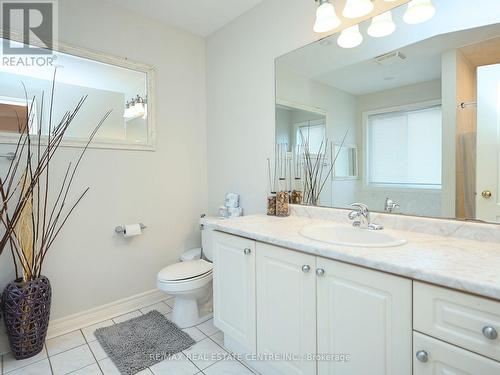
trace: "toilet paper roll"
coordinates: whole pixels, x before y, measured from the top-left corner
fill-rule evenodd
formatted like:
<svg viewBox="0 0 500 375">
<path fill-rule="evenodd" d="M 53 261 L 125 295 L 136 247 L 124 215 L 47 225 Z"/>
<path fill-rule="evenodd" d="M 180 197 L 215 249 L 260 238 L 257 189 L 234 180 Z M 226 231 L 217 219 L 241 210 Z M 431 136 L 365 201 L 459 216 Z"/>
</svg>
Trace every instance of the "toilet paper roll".
<svg viewBox="0 0 500 375">
<path fill-rule="evenodd" d="M 133 237 L 134 236 L 140 235 L 142 234 L 142 230 L 140 224 L 132 224 L 128 225 L 125 225 L 124 229 L 125 229 L 123 234 L 125 238 Z"/>
</svg>

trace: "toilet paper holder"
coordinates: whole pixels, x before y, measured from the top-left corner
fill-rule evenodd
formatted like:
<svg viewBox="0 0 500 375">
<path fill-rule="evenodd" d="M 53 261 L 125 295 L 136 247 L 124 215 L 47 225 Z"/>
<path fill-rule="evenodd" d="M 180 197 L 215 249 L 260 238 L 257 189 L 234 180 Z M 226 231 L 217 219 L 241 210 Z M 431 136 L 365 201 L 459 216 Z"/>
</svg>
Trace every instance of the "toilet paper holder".
<svg viewBox="0 0 500 375">
<path fill-rule="evenodd" d="M 125 226 L 119 226 L 115 227 L 115 232 L 118 234 L 126 234 Z M 141 230 L 143 230 L 147 228 L 143 223 L 139 223 Z"/>
</svg>

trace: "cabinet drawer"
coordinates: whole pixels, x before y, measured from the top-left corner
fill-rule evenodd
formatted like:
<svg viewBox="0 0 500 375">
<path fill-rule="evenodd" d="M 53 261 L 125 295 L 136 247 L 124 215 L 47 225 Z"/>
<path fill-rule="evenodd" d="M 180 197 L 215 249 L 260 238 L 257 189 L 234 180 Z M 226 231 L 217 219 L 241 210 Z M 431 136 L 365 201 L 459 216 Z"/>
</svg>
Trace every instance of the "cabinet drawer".
<svg viewBox="0 0 500 375">
<path fill-rule="evenodd" d="M 413 361 L 414 367 L 413 375 L 496 375 L 500 374 L 500 363 L 482 356 L 473 353 L 452 345 L 415 332 L 414 335 L 414 359 Z M 422 353 L 425 358 L 421 357 Z"/>
<path fill-rule="evenodd" d="M 414 329 L 480 354 L 500 361 L 500 339 L 497 334 L 500 330 L 500 302 L 474 296 L 459 292 L 422 283 L 414 282 Z"/>
</svg>

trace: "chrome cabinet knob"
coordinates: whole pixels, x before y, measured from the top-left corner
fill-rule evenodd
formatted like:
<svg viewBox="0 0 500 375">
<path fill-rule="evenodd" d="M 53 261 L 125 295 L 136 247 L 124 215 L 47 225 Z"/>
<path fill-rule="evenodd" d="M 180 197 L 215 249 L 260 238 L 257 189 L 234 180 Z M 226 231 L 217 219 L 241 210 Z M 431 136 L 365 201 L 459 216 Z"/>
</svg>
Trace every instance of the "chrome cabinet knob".
<svg viewBox="0 0 500 375">
<path fill-rule="evenodd" d="M 304 265 L 302 266 L 302 270 L 304 273 L 308 273 L 310 270 L 311 269 L 309 265 Z"/>
<path fill-rule="evenodd" d="M 423 363 L 429 362 L 428 361 L 428 353 L 426 351 L 422 350 L 418 351 L 417 350 L 416 356 L 417 360 Z"/>
<path fill-rule="evenodd" d="M 488 339 L 493 340 L 497 339 L 498 335 L 498 334 L 495 328 L 491 326 L 484 326 L 482 330 L 483 335 Z"/>
<path fill-rule="evenodd" d="M 247 255 L 251 254 L 251 249 L 247 248 L 244 249 L 244 254 Z"/>
<path fill-rule="evenodd" d="M 316 271 L 317 276 L 324 276 L 325 272 L 326 271 L 322 268 L 318 268 Z"/>
</svg>

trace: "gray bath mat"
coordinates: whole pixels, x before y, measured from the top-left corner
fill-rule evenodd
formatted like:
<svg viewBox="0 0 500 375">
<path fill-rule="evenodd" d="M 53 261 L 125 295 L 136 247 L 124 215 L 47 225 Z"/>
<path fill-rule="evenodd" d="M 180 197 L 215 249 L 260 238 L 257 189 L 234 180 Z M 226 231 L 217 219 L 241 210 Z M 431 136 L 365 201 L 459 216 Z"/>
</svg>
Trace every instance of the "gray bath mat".
<svg viewBox="0 0 500 375">
<path fill-rule="evenodd" d="M 132 375 L 168 358 L 169 356 L 180 352 L 194 345 L 195 341 L 187 334 L 180 329 L 163 315 L 157 311 L 154 310 L 144 315 L 112 326 L 100 328 L 94 332 L 99 342 L 105 351 L 123 375 Z"/>
</svg>

